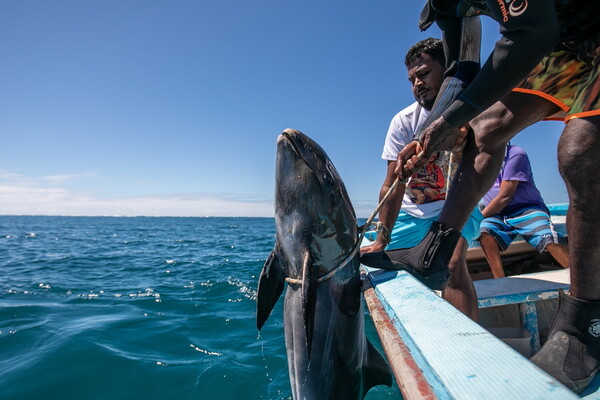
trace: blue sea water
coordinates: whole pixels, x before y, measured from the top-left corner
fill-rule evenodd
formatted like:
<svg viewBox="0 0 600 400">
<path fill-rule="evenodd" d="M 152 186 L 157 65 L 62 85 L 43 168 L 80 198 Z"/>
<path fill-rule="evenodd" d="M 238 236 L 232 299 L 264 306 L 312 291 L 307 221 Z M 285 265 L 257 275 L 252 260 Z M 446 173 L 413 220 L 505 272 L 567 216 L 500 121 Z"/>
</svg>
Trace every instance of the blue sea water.
<svg viewBox="0 0 600 400">
<path fill-rule="evenodd" d="M 258 275 L 274 244 L 274 220 L 269 218 L 156 218 L 0 216 L 0 399 L 278 399 L 291 399 L 284 342 L 281 299 L 259 335 L 255 322 L 255 302 Z M 368 393 L 367 400 L 401 399 L 398 387 L 390 388 L 380 386 Z M 370 318 L 366 315 L 367 337 L 381 348 Z"/>
</svg>

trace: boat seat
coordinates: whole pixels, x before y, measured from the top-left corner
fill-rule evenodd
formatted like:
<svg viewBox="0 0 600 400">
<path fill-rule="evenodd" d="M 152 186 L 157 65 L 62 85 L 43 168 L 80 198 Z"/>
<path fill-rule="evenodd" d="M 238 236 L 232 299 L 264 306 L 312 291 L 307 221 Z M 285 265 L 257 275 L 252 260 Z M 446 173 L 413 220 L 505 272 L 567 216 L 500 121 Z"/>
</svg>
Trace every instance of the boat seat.
<svg viewBox="0 0 600 400">
<path fill-rule="evenodd" d="M 569 269 L 558 270 L 512 276 L 496 279 L 490 279 L 475 281 L 474 283 L 478 298 L 478 305 L 480 309 L 514 304 L 518 305 L 521 322 L 521 326 L 531 334 L 531 349 L 533 354 L 540 349 L 540 340 L 536 302 L 549 299 L 558 298 L 558 289 L 568 290 L 570 286 Z"/>
</svg>

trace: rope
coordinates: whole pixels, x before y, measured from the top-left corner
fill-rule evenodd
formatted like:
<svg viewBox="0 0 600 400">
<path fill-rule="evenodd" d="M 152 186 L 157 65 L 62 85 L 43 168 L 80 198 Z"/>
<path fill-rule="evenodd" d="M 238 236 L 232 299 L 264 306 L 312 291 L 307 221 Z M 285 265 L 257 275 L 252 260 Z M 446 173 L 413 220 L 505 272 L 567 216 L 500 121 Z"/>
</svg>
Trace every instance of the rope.
<svg viewBox="0 0 600 400">
<path fill-rule="evenodd" d="M 364 237 L 364 233 L 366 233 L 366 231 L 371 225 L 375 217 L 379 212 L 382 207 L 388 199 L 391 194 L 395 189 L 399 183 L 405 183 L 409 180 L 407 179 L 400 180 L 399 176 L 397 176 L 393 183 L 390 187 L 377 206 L 371 215 L 367 220 L 365 224 L 360 227 L 361 231 L 363 231 L 362 236 L 358 241 L 362 241 L 362 237 Z M 423 150 L 416 156 L 420 159 L 422 159 L 424 155 Z"/>
</svg>

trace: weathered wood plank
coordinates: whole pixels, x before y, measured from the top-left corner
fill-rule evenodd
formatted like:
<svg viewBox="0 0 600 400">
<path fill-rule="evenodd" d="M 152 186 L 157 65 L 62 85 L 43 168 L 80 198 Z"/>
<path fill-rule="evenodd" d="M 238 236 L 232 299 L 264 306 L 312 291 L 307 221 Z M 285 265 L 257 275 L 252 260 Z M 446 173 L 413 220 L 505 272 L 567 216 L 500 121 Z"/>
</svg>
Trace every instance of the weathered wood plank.
<svg viewBox="0 0 600 400">
<path fill-rule="evenodd" d="M 412 356 L 408 348 L 401 339 L 398 332 L 385 311 L 374 290 L 369 280 L 365 279 L 363 282 L 363 294 L 371 316 L 385 352 L 388 356 L 388 360 L 400 389 L 405 400 L 434 400 L 438 398 L 425 378 L 421 369 Z"/>
</svg>

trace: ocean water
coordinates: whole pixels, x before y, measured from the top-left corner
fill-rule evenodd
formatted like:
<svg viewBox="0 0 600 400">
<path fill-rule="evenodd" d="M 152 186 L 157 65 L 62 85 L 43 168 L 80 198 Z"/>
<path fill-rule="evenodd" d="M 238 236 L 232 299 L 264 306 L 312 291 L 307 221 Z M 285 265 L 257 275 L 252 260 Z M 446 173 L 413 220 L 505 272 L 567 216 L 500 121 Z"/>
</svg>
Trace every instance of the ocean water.
<svg viewBox="0 0 600 400">
<path fill-rule="evenodd" d="M 283 334 L 282 297 L 259 335 L 255 322 L 255 302 L 258 275 L 274 244 L 274 220 L 269 218 L 148 218 L 0 216 L 0 399 L 291 399 Z M 377 387 L 367 394 L 367 400 L 401 399 L 400 393 L 395 383 L 393 388 Z M 378 347 L 382 349 L 370 319 L 366 314 L 367 337 Z"/>
</svg>

